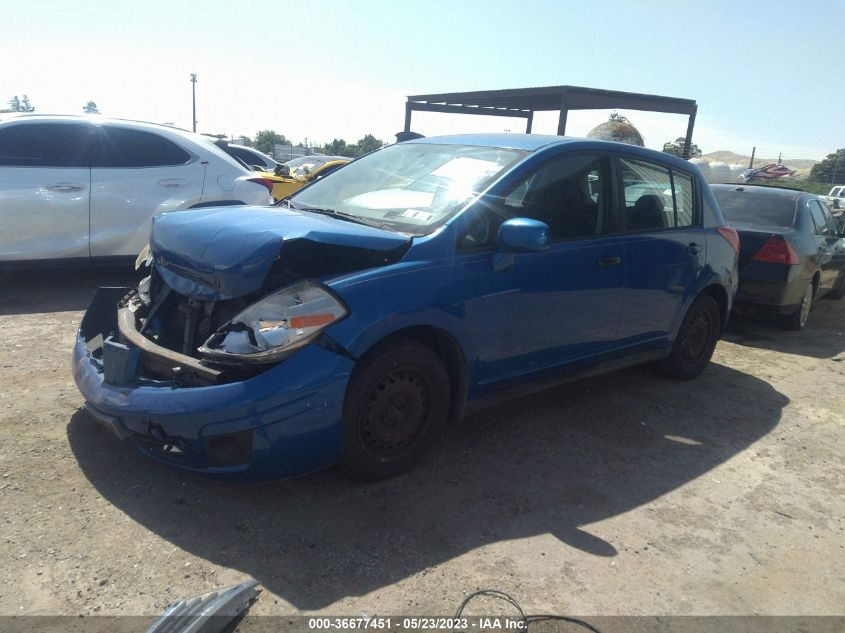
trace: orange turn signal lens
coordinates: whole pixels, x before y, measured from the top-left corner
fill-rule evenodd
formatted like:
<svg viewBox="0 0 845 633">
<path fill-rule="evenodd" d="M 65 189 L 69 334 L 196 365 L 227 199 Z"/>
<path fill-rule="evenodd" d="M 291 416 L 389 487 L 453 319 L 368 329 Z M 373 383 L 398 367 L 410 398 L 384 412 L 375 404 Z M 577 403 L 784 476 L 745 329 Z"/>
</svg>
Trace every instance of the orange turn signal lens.
<svg viewBox="0 0 845 633">
<path fill-rule="evenodd" d="M 329 324 L 335 320 L 336 316 L 331 313 L 323 313 L 321 314 L 316 314 L 293 317 L 289 319 L 289 325 L 291 329 L 297 329 L 311 327 L 317 327 Z"/>
</svg>

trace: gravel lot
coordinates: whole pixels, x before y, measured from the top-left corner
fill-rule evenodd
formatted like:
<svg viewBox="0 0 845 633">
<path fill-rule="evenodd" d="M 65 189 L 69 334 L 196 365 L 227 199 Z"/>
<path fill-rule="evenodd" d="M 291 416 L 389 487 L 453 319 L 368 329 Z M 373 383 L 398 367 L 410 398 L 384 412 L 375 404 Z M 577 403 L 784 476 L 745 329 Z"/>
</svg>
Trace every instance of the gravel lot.
<svg viewBox="0 0 845 633">
<path fill-rule="evenodd" d="M 0 614 L 158 614 L 170 601 L 254 576 L 265 588 L 251 613 L 450 614 L 466 593 L 484 586 L 513 593 L 530 613 L 614 614 L 779 615 L 845 614 L 845 481 L 845 404 L 845 345 L 845 302 L 822 301 L 815 306 L 806 332 L 790 333 L 751 319 L 735 322 L 705 375 L 689 383 L 672 382 L 643 367 L 579 382 L 474 415 L 414 471 L 385 482 L 361 485 L 329 472 L 297 480 L 244 486 L 216 482 L 174 471 L 143 458 L 86 417 L 69 368 L 75 329 L 95 286 L 132 283 L 131 277 L 111 270 L 0 272 L 0 521 Z"/>
</svg>

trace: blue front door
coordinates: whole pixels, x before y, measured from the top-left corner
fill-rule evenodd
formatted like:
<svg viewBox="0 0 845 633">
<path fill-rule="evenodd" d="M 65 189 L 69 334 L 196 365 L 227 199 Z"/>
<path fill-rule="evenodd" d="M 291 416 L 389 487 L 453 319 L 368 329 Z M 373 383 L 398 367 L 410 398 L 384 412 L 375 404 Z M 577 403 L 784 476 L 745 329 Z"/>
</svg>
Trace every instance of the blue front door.
<svg viewBox="0 0 845 633">
<path fill-rule="evenodd" d="M 494 199 L 482 201 L 476 222 L 458 242 L 459 260 L 454 287 L 458 304 L 462 304 L 473 342 L 470 361 L 479 393 L 547 371 L 568 362 L 609 351 L 616 339 L 625 278 L 624 244 L 620 237 L 609 235 L 609 221 L 612 216 L 608 160 L 605 156 L 578 154 L 560 156 L 549 160 L 512 185 L 509 190 Z M 499 224 L 510 217 L 528 217 L 549 224 L 551 243 L 547 251 L 515 254 L 509 267 L 494 271 L 495 235 Z"/>
</svg>

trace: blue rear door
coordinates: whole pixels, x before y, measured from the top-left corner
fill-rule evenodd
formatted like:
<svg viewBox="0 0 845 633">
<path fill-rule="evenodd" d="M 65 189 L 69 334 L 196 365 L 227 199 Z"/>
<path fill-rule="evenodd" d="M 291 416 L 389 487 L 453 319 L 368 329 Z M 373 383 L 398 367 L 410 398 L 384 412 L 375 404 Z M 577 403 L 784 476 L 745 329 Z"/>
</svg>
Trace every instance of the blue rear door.
<svg viewBox="0 0 845 633">
<path fill-rule="evenodd" d="M 625 228 L 624 244 L 627 273 L 619 332 L 620 345 L 652 341 L 664 345 L 682 317 L 688 301 L 697 290 L 699 276 L 706 260 L 706 239 L 701 223 L 699 192 L 691 175 L 639 157 L 618 157 L 616 165 L 622 223 Z"/>
</svg>

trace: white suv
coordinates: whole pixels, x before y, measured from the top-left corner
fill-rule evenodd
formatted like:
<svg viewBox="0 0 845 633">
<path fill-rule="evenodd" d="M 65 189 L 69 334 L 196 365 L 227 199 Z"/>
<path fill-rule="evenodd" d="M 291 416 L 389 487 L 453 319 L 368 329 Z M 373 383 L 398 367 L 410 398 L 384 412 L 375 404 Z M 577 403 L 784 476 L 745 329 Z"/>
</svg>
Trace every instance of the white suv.
<svg viewBox="0 0 845 633">
<path fill-rule="evenodd" d="M 153 217 L 165 212 L 207 205 L 270 205 L 272 183 L 257 176 L 219 149 L 208 137 L 161 125 L 95 117 L 27 115 L 0 122 L 0 263 L 59 259 L 66 260 L 135 257 L 147 242 Z"/>
</svg>

